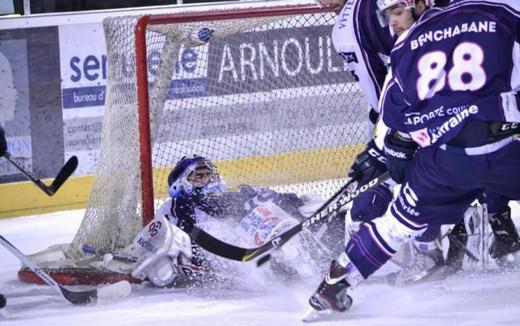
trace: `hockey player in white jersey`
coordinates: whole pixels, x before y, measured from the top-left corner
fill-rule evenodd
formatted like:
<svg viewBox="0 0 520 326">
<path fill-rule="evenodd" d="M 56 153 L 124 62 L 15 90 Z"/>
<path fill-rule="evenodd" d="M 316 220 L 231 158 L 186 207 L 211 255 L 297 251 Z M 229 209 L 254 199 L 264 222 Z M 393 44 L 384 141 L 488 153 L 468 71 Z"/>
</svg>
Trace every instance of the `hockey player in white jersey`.
<svg viewBox="0 0 520 326">
<path fill-rule="evenodd" d="M 298 223 L 304 215 L 311 212 L 322 201 L 316 198 L 299 197 L 292 193 L 279 193 L 266 188 L 255 188 L 244 185 L 239 186 L 239 191 L 230 191 L 211 161 L 199 156 L 181 158 L 168 177 L 169 193 L 170 197 L 157 211 L 154 218 L 134 239 L 133 244 L 118 253 L 116 256 L 130 258 L 131 263 L 114 260 L 108 255 L 101 267 L 119 272 L 131 272 L 134 277 L 148 280 L 156 286 L 173 286 L 201 281 L 216 280 L 222 273 L 222 266 L 208 257 L 208 253 L 191 241 L 189 234 L 194 225 L 215 225 L 227 235 L 247 246 L 258 246 Z M 310 257 L 306 249 L 314 247 L 298 248 L 305 241 L 314 241 L 310 238 L 302 239 L 301 243 L 297 241 L 271 260 L 271 267 L 277 275 L 294 276 L 303 272 L 311 274 L 317 270 L 302 271 L 296 268 L 296 263 L 300 263 L 303 256 Z M 322 246 L 320 251 L 311 253 L 317 258 L 324 255 Z"/>
<path fill-rule="evenodd" d="M 519 110 L 518 49 L 520 42 L 520 6 L 517 1 L 458 1 L 441 11 L 430 11 L 400 37 L 391 53 L 392 75 L 384 89 L 381 103 L 383 120 L 393 130 L 385 138 L 385 151 L 387 155 L 387 166 L 392 178 L 403 182 L 398 198 L 384 217 L 364 224 L 351 239 L 338 259 L 332 262 L 329 272 L 309 301 L 312 307 L 311 318 L 321 312 L 346 311 L 353 302 L 347 291 L 356 286 L 387 262 L 403 244 L 427 229 L 429 225 L 457 223 L 472 201 L 484 191 L 498 193 L 513 199 L 520 198 L 519 170 L 520 158 L 520 143 L 515 133 L 519 132 L 520 115 Z M 405 0 L 396 5 L 414 6 L 411 1 Z M 425 116 L 411 124 L 410 116 Z"/>
</svg>

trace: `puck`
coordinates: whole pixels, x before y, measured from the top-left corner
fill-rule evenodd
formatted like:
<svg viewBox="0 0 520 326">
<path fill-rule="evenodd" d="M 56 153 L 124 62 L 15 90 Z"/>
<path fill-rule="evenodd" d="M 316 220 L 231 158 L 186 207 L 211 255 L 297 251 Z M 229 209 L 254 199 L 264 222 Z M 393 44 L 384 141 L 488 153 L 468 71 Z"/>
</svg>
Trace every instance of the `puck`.
<svg viewBox="0 0 520 326">
<path fill-rule="evenodd" d="M 4 307 L 5 307 L 6 303 L 6 297 L 4 295 L 0 294 L 0 309 Z"/>
<path fill-rule="evenodd" d="M 259 267 L 266 263 L 271 257 L 271 255 L 269 254 L 267 254 L 258 259 L 256 263 L 257 267 Z"/>
</svg>

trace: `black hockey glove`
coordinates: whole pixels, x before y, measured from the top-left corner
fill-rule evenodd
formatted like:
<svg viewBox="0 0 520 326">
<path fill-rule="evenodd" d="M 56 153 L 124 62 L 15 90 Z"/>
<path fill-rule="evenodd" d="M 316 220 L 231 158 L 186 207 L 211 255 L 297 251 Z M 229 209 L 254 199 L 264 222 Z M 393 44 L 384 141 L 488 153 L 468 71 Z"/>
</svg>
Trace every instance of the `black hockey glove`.
<svg viewBox="0 0 520 326">
<path fill-rule="evenodd" d="M 396 133 L 391 133 L 385 137 L 385 144 L 386 166 L 390 175 L 395 182 L 400 183 L 404 181 L 406 171 L 414 155 L 417 148 L 417 144 L 411 140 L 404 139 Z"/>
<path fill-rule="evenodd" d="M 7 150 L 7 145 L 5 137 L 5 135 L 4 131 L 2 127 L 0 127 L 0 157 L 5 155 L 5 154 Z"/>
<path fill-rule="evenodd" d="M 367 145 L 364 151 L 359 154 L 356 158 L 348 173 L 348 177 L 358 180 L 360 184 L 364 184 L 372 180 L 387 171 L 385 163 L 386 162 L 385 155 L 375 144 L 374 140 L 371 140 Z"/>
</svg>

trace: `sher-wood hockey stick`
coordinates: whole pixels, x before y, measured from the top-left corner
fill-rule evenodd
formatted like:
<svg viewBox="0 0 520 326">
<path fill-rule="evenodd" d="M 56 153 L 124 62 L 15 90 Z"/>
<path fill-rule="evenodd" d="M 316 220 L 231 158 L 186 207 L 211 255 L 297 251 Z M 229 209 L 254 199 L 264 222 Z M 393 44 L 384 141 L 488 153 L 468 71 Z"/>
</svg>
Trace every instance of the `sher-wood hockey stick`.
<svg viewBox="0 0 520 326">
<path fill-rule="evenodd" d="M 96 289 L 81 291 L 71 291 L 58 284 L 51 276 L 40 268 L 5 238 L 0 235 L 0 243 L 21 261 L 23 265 L 27 266 L 30 270 L 36 274 L 46 283 L 52 287 L 55 291 L 59 293 L 67 300 L 73 304 L 77 305 L 95 303 L 99 299 L 109 299 L 111 300 L 128 296 L 131 291 L 131 287 L 128 281 L 122 281 Z"/>
<path fill-rule="evenodd" d="M 347 183 L 321 206 L 315 213 L 298 224 L 259 247 L 253 248 L 245 248 L 233 245 L 216 238 L 196 226 L 192 229 L 191 236 L 193 241 L 206 250 L 217 255 L 228 259 L 245 262 L 250 261 L 264 254 L 273 249 L 281 246 L 301 231 L 315 224 L 326 221 L 330 217 L 335 217 L 343 206 L 349 203 L 361 194 L 371 189 L 389 179 L 389 174 L 387 172 L 356 189 L 357 181 L 352 180 Z M 268 260 L 269 256 L 267 255 L 258 260 L 258 265 L 260 265 Z"/>
<path fill-rule="evenodd" d="M 72 156 L 61 169 L 55 178 L 50 186 L 45 185 L 42 181 L 31 174 L 27 171 L 15 161 L 11 157 L 10 153 L 6 152 L 4 157 L 31 181 L 49 196 L 53 196 L 67 179 L 69 178 L 78 166 L 78 160 L 76 156 Z"/>
</svg>

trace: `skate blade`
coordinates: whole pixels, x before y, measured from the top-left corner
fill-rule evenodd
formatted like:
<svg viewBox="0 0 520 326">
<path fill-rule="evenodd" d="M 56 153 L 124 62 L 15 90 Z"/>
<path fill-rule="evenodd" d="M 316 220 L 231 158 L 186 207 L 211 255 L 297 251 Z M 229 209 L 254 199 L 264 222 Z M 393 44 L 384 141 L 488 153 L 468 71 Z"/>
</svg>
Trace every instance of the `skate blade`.
<svg viewBox="0 0 520 326">
<path fill-rule="evenodd" d="M 325 310 L 319 311 L 312 308 L 310 308 L 305 314 L 303 318 L 302 319 L 303 322 L 309 323 L 317 321 L 322 320 L 331 314 L 333 312 L 330 310 Z"/>
<path fill-rule="evenodd" d="M 507 270 L 513 270 L 520 269 L 520 251 L 515 252 L 507 254 L 502 257 L 498 258 L 495 260 L 497 265 L 502 269 Z"/>
<path fill-rule="evenodd" d="M 403 279 L 399 279 L 399 272 L 388 275 L 387 278 L 388 283 L 394 286 L 410 286 L 430 282 L 443 280 L 447 278 L 449 271 L 447 265 L 439 267 L 435 267 L 429 270 L 426 270 L 419 273 L 410 277 Z"/>
<path fill-rule="evenodd" d="M 329 310 L 325 310 L 319 311 L 312 308 L 310 308 L 307 312 L 302 319 L 303 322 L 308 323 L 327 321 L 342 320 L 344 319 L 346 315 L 344 312 Z"/>
</svg>

